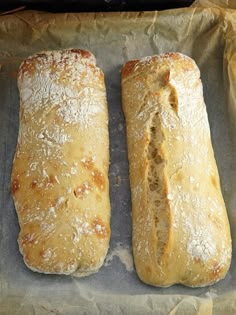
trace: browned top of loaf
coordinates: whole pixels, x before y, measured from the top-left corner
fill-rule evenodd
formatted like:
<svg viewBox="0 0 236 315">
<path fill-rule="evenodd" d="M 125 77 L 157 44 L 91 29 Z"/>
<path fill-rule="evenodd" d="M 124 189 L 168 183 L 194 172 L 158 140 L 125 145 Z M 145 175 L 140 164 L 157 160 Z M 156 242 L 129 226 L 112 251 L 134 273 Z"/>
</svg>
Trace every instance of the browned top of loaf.
<svg viewBox="0 0 236 315">
<path fill-rule="evenodd" d="M 68 65 L 74 58 L 74 62 L 82 61 L 87 63 L 91 69 L 93 68 L 100 71 L 101 76 L 104 77 L 103 73 L 100 69 L 96 67 L 96 60 L 94 56 L 90 51 L 79 49 L 69 49 L 58 52 L 58 57 L 60 53 L 59 61 L 55 56 L 55 51 L 46 51 L 41 52 L 29 57 L 23 61 L 20 67 L 18 74 L 18 78 L 22 77 L 26 72 L 30 75 L 34 75 L 37 70 L 42 66 L 46 64 L 50 59 L 50 55 L 52 60 L 48 65 L 52 73 L 58 70 L 58 66 L 62 65 L 63 66 Z M 66 66 L 65 69 L 66 71 Z"/>
<path fill-rule="evenodd" d="M 142 67 L 147 67 L 148 63 L 150 66 L 155 65 L 155 67 L 158 65 L 157 61 L 162 61 L 160 62 L 159 63 L 162 68 L 165 64 L 168 65 L 171 63 L 174 63 L 175 72 L 182 72 L 195 70 L 199 71 L 196 65 L 193 61 L 193 60 L 183 54 L 171 52 L 172 53 L 167 53 L 159 55 L 145 57 L 139 60 L 133 60 L 129 61 L 123 66 L 122 73 L 122 79 L 124 79 L 136 73 L 137 67 L 139 70 L 139 74 L 142 69 Z M 159 69 L 155 68 L 156 72 Z"/>
</svg>

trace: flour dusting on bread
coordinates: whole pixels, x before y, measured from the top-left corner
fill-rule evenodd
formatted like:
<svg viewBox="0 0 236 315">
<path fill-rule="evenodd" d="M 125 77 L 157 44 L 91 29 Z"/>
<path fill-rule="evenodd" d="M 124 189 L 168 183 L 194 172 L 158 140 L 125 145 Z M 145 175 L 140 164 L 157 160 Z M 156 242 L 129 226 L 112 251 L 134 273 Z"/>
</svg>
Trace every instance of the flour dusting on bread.
<svg viewBox="0 0 236 315">
<path fill-rule="evenodd" d="M 180 283 L 190 286 L 202 286 L 211 284 L 225 277 L 231 261 L 231 239 L 227 213 L 221 191 L 219 177 L 212 147 L 210 131 L 199 70 L 196 64 L 191 58 L 179 53 L 167 53 L 162 55 L 146 57 L 139 60 L 132 60 L 125 64 L 122 70 L 122 103 L 127 126 L 128 151 L 132 200 L 133 240 L 133 249 L 136 269 L 140 278 L 145 282 L 158 286 L 168 286 L 176 283 Z"/>
<path fill-rule="evenodd" d="M 76 49 L 41 52 L 26 59 L 22 64 L 19 71 L 18 82 L 20 97 L 20 122 L 18 142 L 13 165 L 12 178 L 12 191 L 21 229 L 18 240 L 20 249 L 23 255 L 25 263 L 33 270 L 46 273 L 70 274 L 74 273 L 78 276 L 83 276 L 97 271 L 103 263 L 108 249 L 110 234 L 110 212 L 108 170 L 109 160 L 108 117 L 104 79 L 103 73 L 96 65 L 95 57 L 88 51 Z"/>
</svg>

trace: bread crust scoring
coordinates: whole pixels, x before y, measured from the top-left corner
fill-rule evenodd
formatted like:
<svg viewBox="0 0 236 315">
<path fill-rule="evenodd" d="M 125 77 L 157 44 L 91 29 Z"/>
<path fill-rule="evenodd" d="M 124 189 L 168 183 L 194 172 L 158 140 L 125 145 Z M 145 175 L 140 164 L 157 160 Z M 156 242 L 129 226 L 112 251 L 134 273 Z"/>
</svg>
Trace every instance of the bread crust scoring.
<svg viewBox="0 0 236 315">
<path fill-rule="evenodd" d="M 181 283 L 191 287 L 209 285 L 225 277 L 230 265 L 231 257 L 231 239 L 228 219 L 221 191 L 219 176 L 212 147 L 210 131 L 204 99 L 199 69 L 192 59 L 180 53 L 167 53 L 160 55 L 146 57 L 140 60 L 134 60 L 125 64 L 122 71 L 122 102 L 126 120 L 131 191 L 132 195 L 133 250 L 136 269 L 140 278 L 147 283 L 158 286 L 169 286 L 176 283 Z"/>
</svg>

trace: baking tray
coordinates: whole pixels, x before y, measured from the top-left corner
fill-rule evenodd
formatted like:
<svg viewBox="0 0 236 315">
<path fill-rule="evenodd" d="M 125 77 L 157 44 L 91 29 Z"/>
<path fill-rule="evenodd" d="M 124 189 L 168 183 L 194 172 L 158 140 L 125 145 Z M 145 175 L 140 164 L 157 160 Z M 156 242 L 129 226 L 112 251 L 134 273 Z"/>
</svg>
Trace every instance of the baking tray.
<svg viewBox="0 0 236 315">
<path fill-rule="evenodd" d="M 235 89 L 236 75 L 235 70 L 236 16 L 235 10 L 215 8 L 185 8 L 158 12 L 76 13 L 54 14 L 45 12 L 25 11 L 0 17 L 0 156 L 1 160 L 0 167 L 0 314 L 164 314 L 236 314 L 236 272 L 234 267 L 236 258 L 235 248 L 236 228 L 236 198 L 234 189 L 236 181 L 236 130 Z M 212 135 L 213 145 L 221 179 L 222 189 L 229 215 L 233 242 L 233 258 L 231 268 L 225 279 L 210 287 L 192 289 L 179 285 L 168 288 L 157 288 L 146 285 L 139 280 L 134 270 L 131 243 L 131 209 L 126 140 L 125 122 L 121 104 L 120 70 L 127 60 L 168 51 L 178 51 L 188 55 L 196 61 L 201 71 L 205 98 Z M 32 272 L 25 267 L 17 245 L 18 223 L 10 191 L 10 178 L 14 151 L 17 139 L 18 127 L 19 99 L 16 80 L 17 70 L 22 60 L 33 53 L 43 50 L 68 48 L 77 47 L 91 50 L 97 58 L 97 63 L 105 73 L 109 111 L 110 151 L 110 191 L 112 211 L 111 223 L 112 233 L 109 252 L 105 264 L 97 274 L 80 279 L 67 276 L 45 275 Z"/>
<path fill-rule="evenodd" d="M 193 3 L 193 0 L 139 0 L 135 1 L 131 0 L 2 0 L 0 4 L 0 10 L 8 10 L 15 9 L 22 6 L 26 9 L 41 10 L 51 12 L 95 12 L 102 11 L 100 12 L 113 11 L 139 11 L 160 10 L 173 8 L 186 7 Z"/>
</svg>

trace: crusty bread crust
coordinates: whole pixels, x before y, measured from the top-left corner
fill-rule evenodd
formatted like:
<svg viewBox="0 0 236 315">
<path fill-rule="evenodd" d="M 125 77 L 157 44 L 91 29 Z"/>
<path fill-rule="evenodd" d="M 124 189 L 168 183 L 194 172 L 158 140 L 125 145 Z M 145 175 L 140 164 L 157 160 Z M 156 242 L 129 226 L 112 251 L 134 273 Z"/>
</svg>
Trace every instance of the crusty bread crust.
<svg viewBox="0 0 236 315">
<path fill-rule="evenodd" d="M 110 210 L 108 172 L 109 158 L 108 117 L 105 86 L 103 73 L 96 65 L 95 57 L 88 51 L 77 49 L 41 52 L 26 59 L 21 65 L 18 77 L 18 84 L 20 96 L 20 123 L 18 141 L 12 171 L 12 191 L 19 220 L 20 230 L 18 241 L 20 250 L 27 266 L 32 270 L 45 273 L 68 274 L 83 276 L 97 271 L 102 265 L 109 246 L 110 232 Z"/>
<path fill-rule="evenodd" d="M 125 64 L 122 71 L 122 101 L 126 120 L 132 203 L 133 237 L 133 251 L 136 269 L 140 279 L 149 284 L 157 286 L 169 286 L 176 283 L 180 283 L 189 286 L 206 286 L 224 278 L 229 268 L 231 259 L 231 240 L 228 220 L 224 202 L 221 191 L 219 177 L 211 142 L 210 130 L 204 101 L 199 69 L 193 59 L 178 53 L 167 53 L 162 55 L 147 57 L 140 60 L 134 60 Z"/>
</svg>

